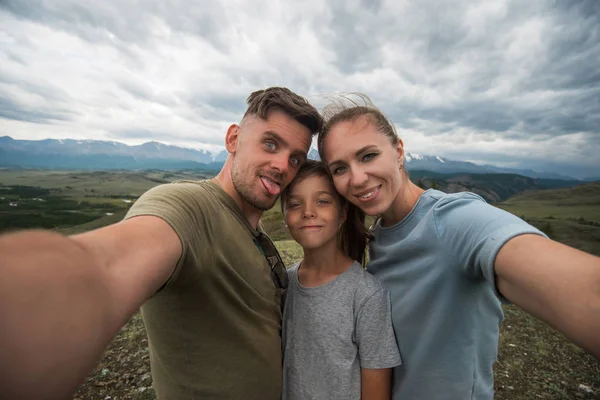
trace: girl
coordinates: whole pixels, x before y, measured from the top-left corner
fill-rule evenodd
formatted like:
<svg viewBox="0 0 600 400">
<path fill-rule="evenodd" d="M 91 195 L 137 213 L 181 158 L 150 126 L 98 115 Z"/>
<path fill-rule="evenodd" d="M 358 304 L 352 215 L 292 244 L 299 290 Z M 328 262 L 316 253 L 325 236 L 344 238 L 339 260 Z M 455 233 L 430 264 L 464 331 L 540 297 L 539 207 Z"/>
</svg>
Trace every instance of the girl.
<svg viewBox="0 0 600 400">
<path fill-rule="evenodd" d="M 600 358 L 600 290 L 600 259 L 547 239 L 542 233 L 515 216 L 488 204 L 480 197 L 471 193 L 446 194 L 436 190 L 423 190 L 411 182 L 404 168 L 404 148 L 391 123 L 372 105 L 359 106 L 355 104 L 330 114 L 318 139 L 321 158 L 332 175 L 336 189 L 350 202 L 368 214 L 381 217 L 374 227 L 368 268 L 390 291 L 393 324 L 404 365 L 394 369 L 393 398 L 407 400 L 434 399 L 493 399 L 493 364 L 496 359 L 500 323 L 503 317 L 500 299 L 507 299 L 558 329 Z"/>
<path fill-rule="evenodd" d="M 308 159 L 292 182 L 282 193 L 282 207 L 286 224 L 293 238 L 303 247 L 304 259 L 288 269 L 289 283 L 285 304 L 282 337 L 284 354 L 283 400 L 335 399 L 389 399 L 391 390 L 391 368 L 401 363 L 390 319 L 389 293 L 381 284 L 363 269 L 360 263 L 363 259 L 367 237 L 364 227 L 364 214 L 338 195 L 328 174 L 322 163 Z"/>
</svg>

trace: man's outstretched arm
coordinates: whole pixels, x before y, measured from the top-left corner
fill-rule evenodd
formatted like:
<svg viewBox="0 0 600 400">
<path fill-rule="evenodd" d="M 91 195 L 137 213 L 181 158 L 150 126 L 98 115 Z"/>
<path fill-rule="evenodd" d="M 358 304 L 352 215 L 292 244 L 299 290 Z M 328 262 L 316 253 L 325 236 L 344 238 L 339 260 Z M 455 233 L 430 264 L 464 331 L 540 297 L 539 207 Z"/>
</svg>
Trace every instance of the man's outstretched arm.
<svg viewBox="0 0 600 400">
<path fill-rule="evenodd" d="M 160 218 L 149 216 L 140 216 L 91 232 L 69 237 L 46 231 L 27 231 L 0 236 L 0 392 L 3 398 L 18 399 L 64 399 L 69 397 L 92 369 L 106 346 L 143 302 L 167 281 L 182 253 L 180 240 L 171 227 Z"/>
</svg>

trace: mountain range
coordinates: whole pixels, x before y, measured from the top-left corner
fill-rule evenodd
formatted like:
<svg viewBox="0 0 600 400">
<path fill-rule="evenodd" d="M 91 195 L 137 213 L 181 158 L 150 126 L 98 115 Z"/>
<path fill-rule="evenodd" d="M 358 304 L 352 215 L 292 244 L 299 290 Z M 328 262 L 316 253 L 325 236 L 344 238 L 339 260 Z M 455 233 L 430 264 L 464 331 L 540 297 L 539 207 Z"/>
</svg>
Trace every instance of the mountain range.
<svg viewBox="0 0 600 400">
<path fill-rule="evenodd" d="M 205 150 L 199 150 L 168 145 L 154 141 L 132 146 L 117 141 L 83 140 L 68 139 L 18 140 L 3 135 L 0 139 L 0 167 L 19 168 L 76 169 L 96 170 L 101 169 L 206 169 L 219 170 L 227 157 L 227 152 L 211 153 Z M 425 170 L 440 173 L 507 173 L 521 175 L 532 178 L 567 180 L 578 180 L 571 177 L 549 172 L 542 172 L 524 169 L 503 168 L 490 165 L 480 165 L 465 161 L 456 161 L 437 156 L 407 153 L 405 159 L 407 170 Z M 310 149 L 309 158 L 320 159 L 316 149 Z"/>
</svg>

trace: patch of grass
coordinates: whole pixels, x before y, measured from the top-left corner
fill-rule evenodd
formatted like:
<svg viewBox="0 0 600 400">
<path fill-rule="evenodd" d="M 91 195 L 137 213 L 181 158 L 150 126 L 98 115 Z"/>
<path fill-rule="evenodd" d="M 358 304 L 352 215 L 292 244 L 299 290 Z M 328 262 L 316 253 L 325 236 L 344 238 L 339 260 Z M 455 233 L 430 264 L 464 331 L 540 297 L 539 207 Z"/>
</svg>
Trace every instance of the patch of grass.
<svg viewBox="0 0 600 400">
<path fill-rule="evenodd" d="M 55 191 L 60 190 L 61 196 L 74 197 L 83 197 L 87 195 L 103 195 L 139 197 L 143 193 L 156 185 L 182 179 L 193 180 L 210 178 L 215 175 L 205 171 L 184 171 L 169 173 L 166 180 L 164 171 L 151 171 L 147 172 L 141 171 L 63 171 L 28 170 L 0 170 L 0 181 L 5 185 L 22 185 L 50 189 Z"/>
<path fill-rule="evenodd" d="M 287 266 L 299 261 L 303 258 L 303 252 L 302 248 L 298 243 L 293 240 L 283 240 L 275 242 L 277 248 L 281 255 L 282 259 Z"/>
<path fill-rule="evenodd" d="M 503 202 L 495 205 L 516 215 L 523 216 L 530 218 L 546 218 L 551 217 L 557 219 L 578 219 L 580 218 L 591 221 L 600 222 L 600 181 L 569 188 L 532 191 L 526 192 L 510 198 Z"/>
<path fill-rule="evenodd" d="M 123 206 L 107 203 L 80 201 L 75 199 L 57 196 L 45 196 L 41 194 L 48 194 L 47 190 L 36 188 L 29 188 L 24 192 L 21 187 L 17 187 L 16 192 L 18 196 L 13 194 L 10 198 L 0 199 L 0 231 L 4 231 L 16 229 L 31 229 L 35 228 L 54 229 L 85 224 L 102 217 L 109 213 L 113 213 L 123 210 Z M 40 197 L 29 197 L 32 193 Z"/>
<path fill-rule="evenodd" d="M 101 217 L 93 220 L 93 221 L 84 224 L 56 229 L 59 232 L 66 235 L 71 235 L 86 232 L 116 223 L 122 220 L 126 214 L 126 210 L 114 212 L 114 215 Z"/>
<path fill-rule="evenodd" d="M 284 222 L 284 218 L 283 214 L 281 210 L 280 200 L 277 200 L 276 204 L 269 210 L 264 213 L 261 218 L 261 222 L 265 230 L 270 237 L 273 241 L 288 240 L 292 239 L 287 228 L 285 227 Z"/>
<path fill-rule="evenodd" d="M 587 223 L 584 219 L 584 224 L 577 219 L 534 218 L 529 218 L 522 216 L 527 222 L 536 227 L 545 233 L 552 239 L 562 243 L 594 255 L 600 256 L 600 226 L 597 226 L 596 223 Z"/>
<path fill-rule="evenodd" d="M 585 205 L 581 206 L 573 205 L 561 205 L 525 203 L 500 203 L 495 205 L 503 209 L 516 215 L 524 215 L 533 218 L 546 218 L 550 216 L 557 219 L 580 218 L 600 222 L 600 204 L 596 205 Z"/>
<path fill-rule="evenodd" d="M 18 229 L 31 229 L 35 228 L 56 229 L 67 234 L 82 232 L 116 222 L 123 217 L 124 213 L 132 204 L 124 201 L 125 199 L 133 201 L 146 191 L 156 185 L 174 180 L 184 179 L 191 180 L 209 178 L 213 176 L 205 171 L 182 171 L 165 175 L 164 171 L 139 172 L 135 171 L 54 171 L 32 170 L 0 170 L 0 232 Z M 112 213 L 116 216 L 106 216 Z"/>
</svg>

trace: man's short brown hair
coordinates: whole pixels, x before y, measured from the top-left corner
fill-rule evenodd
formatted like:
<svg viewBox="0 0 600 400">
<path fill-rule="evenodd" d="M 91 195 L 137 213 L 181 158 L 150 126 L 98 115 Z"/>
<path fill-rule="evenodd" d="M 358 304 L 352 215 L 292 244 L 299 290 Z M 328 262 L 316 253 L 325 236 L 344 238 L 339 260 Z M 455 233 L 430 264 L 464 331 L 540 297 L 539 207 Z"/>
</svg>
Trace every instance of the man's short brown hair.
<svg viewBox="0 0 600 400">
<path fill-rule="evenodd" d="M 266 120 L 270 111 L 277 109 L 284 112 L 304 126 L 314 135 L 320 132 L 323 125 L 323 121 L 321 116 L 315 107 L 310 104 L 306 99 L 283 87 L 273 87 L 256 91 L 250 94 L 246 101 L 249 107 L 243 116 L 254 115 Z"/>
</svg>

